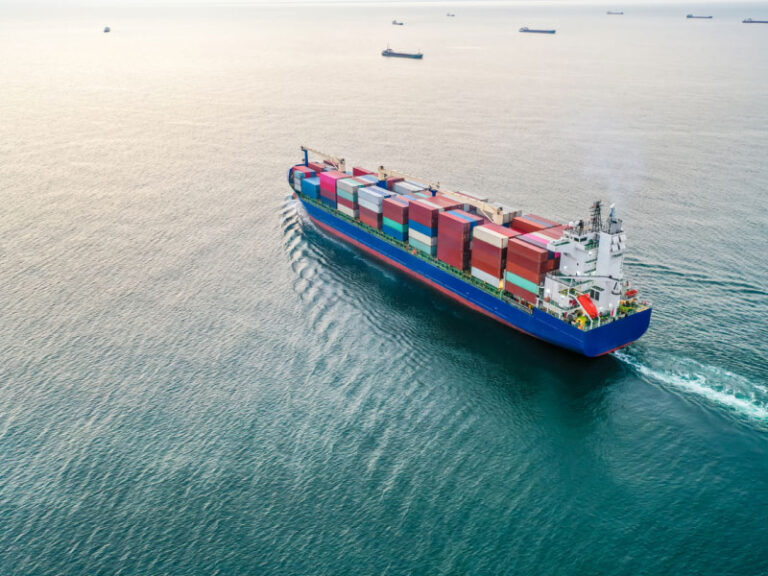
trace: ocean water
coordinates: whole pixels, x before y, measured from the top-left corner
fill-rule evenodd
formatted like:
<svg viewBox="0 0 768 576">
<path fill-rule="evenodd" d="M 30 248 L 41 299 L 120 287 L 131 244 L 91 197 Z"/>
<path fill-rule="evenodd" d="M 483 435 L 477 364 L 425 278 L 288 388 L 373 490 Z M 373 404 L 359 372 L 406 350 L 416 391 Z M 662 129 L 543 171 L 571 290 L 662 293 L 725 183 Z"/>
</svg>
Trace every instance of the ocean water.
<svg viewBox="0 0 768 576">
<path fill-rule="evenodd" d="M 742 17 L 768 17 L 767 4 L 403 3 L 0 3 L 0 575 L 453 574 L 637 574 L 768 575 L 768 205 L 768 26 L 742 25 Z M 368 167 L 387 165 L 564 221 L 586 216 L 593 199 L 615 203 L 628 233 L 627 273 L 655 306 L 650 332 L 631 348 L 598 360 L 580 359 L 481 318 L 315 229 L 292 198 L 284 177 L 305 143 Z M 387 46 L 426 53 L 422 62 L 382 59 L 378 51 Z M 554 37 L 518 34 L 524 25 L 558 28 Z M 712 21 L 686 21 L 688 12 L 713 14 Z"/>
</svg>

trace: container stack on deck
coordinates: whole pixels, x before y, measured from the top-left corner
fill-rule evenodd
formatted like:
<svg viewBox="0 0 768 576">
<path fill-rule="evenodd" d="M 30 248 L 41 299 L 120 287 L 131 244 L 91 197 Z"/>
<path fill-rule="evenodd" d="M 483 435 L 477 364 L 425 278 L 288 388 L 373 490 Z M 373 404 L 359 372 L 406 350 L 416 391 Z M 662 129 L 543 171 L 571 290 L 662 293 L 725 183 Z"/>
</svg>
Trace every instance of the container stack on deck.
<svg viewBox="0 0 768 576">
<path fill-rule="evenodd" d="M 536 303 L 547 272 L 556 270 L 559 265 L 559 254 L 548 251 L 548 245 L 554 240 L 558 239 L 563 235 L 564 227 L 558 223 L 532 214 L 513 218 L 511 227 L 521 235 L 509 240 L 504 285 L 506 291 L 532 304 Z"/>
<path fill-rule="evenodd" d="M 507 264 L 505 274 L 505 290 L 510 293 L 532 304 L 536 303 L 541 285 L 543 284 L 549 263 L 548 253 L 547 249 L 532 244 L 518 237 L 510 240 L 508 244 Z"/>
<path fill-rule="evenodd" d="M 462 271 L 470 271 L 471 275 L 495 289 L 501 289 L 531 304 L 536 304 L 547 273 L 559 268 L 559 254 L 547 250 L 550 243 L 562 237 L 565 227 L 554 221 L 534 215 L 517 216 L 504 226 L 492 223 L 466 210 L 472 208 L 438 192 L 433 196 L 431 191 L 401 178 L 390 178 L 381 182 L 373 172 L 360 168 L 353 168 L 353 175 L 335 170 L 327 165 L 311 164 L 307 166 L 296 166 L 294 172 L 294 188 L 310 198 L 319 199 L 325 204 L 402 242 L 407 242 L 414 248 Z"/>
<path fill-rule="evenodd" d="M 384 233 L 397 239 L 403 242 L 408 242 L 409 210 L 410 198 L 402 196 L 393 196 L 384 200 L 382 205 L 383 209 L 383 216 L 382 229 Z"/>
<path fill-rule="evenodd" d="M 506 267 L 508 243 L 510 239 L 521 234 L 504 226 L 491 223 L 487 223 L 473 228 L 473 240 L 471 262 L 471 275 L 485 282 L 495 289 L 501 289 L 503 285 L 504 272 Z"/>
<path fill-rule="evenodd" d="M 319 200 L 321 191 L 320 178 L 316 176 L 312 177 L 305 177 L 300 180 L 301 184 L 301 192 L 305 195 L 316 200 Z"/>
<path fill-rule="evenodd" d="M 305 178 L 310 178 L 315 176 L 315 170 L 312 169 L 305 166 L 298 166 L 294 171 L 294 181 L 293 186 L 295 191 L 302 192 L 302 183 Z"/>
<path fill-rule="evenodd" d="M 360 178 L 346 178 L 337 182 L 337 196 L 338 210 L 344 214 L 352 218 L 359 218 L 358 190 L 368 184 Z"/>
<path fill-rule="evenodd" d="M 438 213 L 438 230 L 437 253 L 438 259 L 462 271 L 470 268 L 472 233 L 473 228 L 482 222 L 482 218 L 471 214 L 463 210 L 456 209 Z"/>
<path fill-rule="evenodd" d="M 321 201 L 325 204 L 333 208 L 337 208 L 337 184 L 339 180 L 349 178 L 349 175 L 343 172 L 333 170 L 320 173 Z"/>
<path fill-rule="evenodd" d="M 389 191 L 383 189 L 375 185 L 360 188 L 358 191 L 359 217 L 362 222 L 370 226 L 381 230 L 383 221 L 383 201 L 392 195 Z"/>
<path fill-rule="evenodd" d="M 408 238 L 409 244 L 418 250 L 426 254 L 433 256 L 437 254 L 438 215 L 441 210 L 440 206 L 433 204 L 425 199 L 411 201 L 409 207 L 409 221 Z"/>
</svg>

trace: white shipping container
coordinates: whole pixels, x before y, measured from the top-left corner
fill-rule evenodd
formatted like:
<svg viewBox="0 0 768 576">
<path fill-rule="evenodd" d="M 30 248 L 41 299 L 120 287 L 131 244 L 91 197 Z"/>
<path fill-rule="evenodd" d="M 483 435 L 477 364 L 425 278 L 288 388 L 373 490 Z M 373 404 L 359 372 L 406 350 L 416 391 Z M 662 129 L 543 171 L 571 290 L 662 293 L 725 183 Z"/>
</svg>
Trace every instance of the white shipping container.
<svg viewBox="0 0 768 576">
<path fill-rule="evenodd" d="M 358 189 L 358 197 L 360 201 L 366 200 L 370 204 L 374 204 L 380 208 L 383 200 L 392 194 L 377 187 L 370 186 L 372 187 L 362 187 Z"/>
<path fill-rule="evenodd" d="M 499 248 L 507 248 L 509 238 L 503 234 L 490 229 L 481 225 L 473 227 L 473 239 L 485 242 Z"/>
<path fill-rule="evenodd" d="M 419 232 L 413 228 L 409 228 L 409 238 L 412 238 L 423 244 L 430 246 L 437 246 L 437 237 L 431 237 Z"/>
<path fill-rule="evenodd" d="M 354 210 L 346 206 L 340 205 L 338 205 L 338 211 L 344 214 L 353 218 L 358 218 L 359 216 L 359 210 Z"/>
<path fill-rule="evenodd" d="M 295 191 L 300 192 L 302 191 L 302 179 L 296 178 L 294 178 L 293 186 Z"/>
<path fill-rule="evenodd" d="M 413 194 L 421 191 L 425 189 L 424 187 L 412 183 L 400 181 L 393 184 L 392 189 L 399 194 Z"/>
<path fill-rule="evenodd" d="M 337 189 L 339 189 L 352 194 L 358 191 L 359 188 L 365 186 L 359 182 L 354 179 L 345 179 L 337 181 Z"/>
<path fill-rule="evenodd" d="M 383 208 L 381 203 L 377 205 L 363 199 L 359 195 L 358 200 L 358 204 L 359 206 L 367 209 L 377 213 L 382 213 Z"/>
<path fill-rule="evenodd" d="M 493 287 L 495 289 L 500 289 L 503 287 L 501 279 L 497 278 L 492 275 L 485 272 L 475 267 L 471 267 L 471 274 L 472 276 L 481 280 Z"/>
</svg>

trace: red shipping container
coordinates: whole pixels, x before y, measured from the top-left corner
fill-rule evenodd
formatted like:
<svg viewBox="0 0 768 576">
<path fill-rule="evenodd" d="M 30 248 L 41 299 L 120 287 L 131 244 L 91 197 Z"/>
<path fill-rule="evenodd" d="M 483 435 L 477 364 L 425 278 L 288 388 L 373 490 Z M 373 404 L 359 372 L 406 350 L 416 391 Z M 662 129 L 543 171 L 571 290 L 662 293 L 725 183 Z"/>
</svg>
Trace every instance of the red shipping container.
<svg viewBox="0 0 768 576">
<path fill-rule="evenodd" d="M 526 268 L 527 267 L 514 263 L 508 263 L 506 269 L 508 271 L 534 283 L 541 284 L 545 278 L 546 272 L 540 272 Z"/>
<path fill-rule="evenodd" d="M 548 252 L 546 249 L 535 246 L 517 238 L 514 238 L 509 240 L 507 257 L 508 261 L 513 259 L 513 254 L 515 258 L 519 257 L 538 262 L 544 262 L 548 257 Z"/>
<path fill-rule="evenodd" d="M 469 239 L 465 237 L 456 237 L 438 233 L 438 245 L 442 245 L 452 250 L 460 250 L 469 252 L 470 246 Z"/>
<path fill-rule="evenodd" d="M 342 197 L 343 196 L 339 196 L 338 195 L 337 200 L 338 205 L 345 206 L 353 210 L 358 209 L 358 205 L 357 203 Z"/>
<path fill-rule="evenodd" d="M 319 174 L 320 179 L 321 191 L 332 192 L 335 198 L 336 188 L 336 184 L 338 180 L 347 178 L 350 176 L 344 172 L 334 171 L 330 171 L 326 172 L 323 172 Z"/>
<path fill-rule="evenodd" d="M 439 208 L 431 206 L 423 201 L 416 200 L 411 202 L 409 206 L 409 217 L 410 221 L 416 222 L 430 228 L 436 228 L 438 224 L 438 220 Z"/>
<path fill-rule="evenodd" d="M 505 261 L 506 257 L 507 249 L 498 247 L 483 241 L 477 238 L 473 239 L 472 249 L 473 255 L 476 253 L 492 261 Z"/>
<path fill-rule="evenodd" d="M 532 304 L 535 304 L 538 298 L 538 295 L 530 292 L 513 284 L 513 283 L 505 281 L 505 291 L 509 293 L 519 297 L 528 302 Z"/>
<path fill-rule="evenodd" d="M 467 270 L 469 263 L 469 259 L 462 253 L 448 250 L 442 247 L 438 242 L 437 258 L 441 261 L 461 270 Z"/>
<path fill-rule="evenodd" d="M 294 172 L 301 172 L 305 174 L 305 177 L 311 177 L 315 175 L 315 170 L 309 167 L 303 165 L 299 165 L 294 167 Z"/>
<path fill-rule="evenodd" d="M 477 240 L 474 240 L 471 252 L 471 265 L 497 278 L 502 277 L 506 262 L 502 249 L 496 247 Z"/>
<path fill-rule="evenodd" d="M 373 175 L 376 174 L 372 171 L 359 167 L 353 167 L 353 176 Z"/>
<path fill-rule="evenodd" d="M 510 238 L 520 235 L 522 232 L 489 221 L 489 222 L 482 225 L 494 231 L 504 235 Z"/>
<path fill-rule="evenodd" d="M 530 215 L 514 217 L 512 221 L 511 227 L 526 233 L 534 232 L 553 227 L 559 226 L 559 223 L 536 216 L 536 215 Z"/>
<path fill-rule="evenodd" d="M 504 269 L 500 262 L 495 264 L 483 261 L 473 255 L 470 262 L 470 266 L 476 268 L 498 279 L 502 278 L 504 273 Z"/>
<path fill-rule="evenodd" d="M 438 229 L 439 233 L 444 233 L 459 236 L 471 237 L 471 233 L 472 223 L 453 212 L 440 212 L 438 218 Z M 472 217 L 468 213 L 461 211 L 459 212 L 467 217 Z"/>
<path fill-rule="evenodd" d="M 326 167 L 326 165 L 321 163 L 312 162 L 308 162 L 308 167 L 313 170 L 318 174 L 324 171 Z"/>
<path fill-rule="evenodd" d="M 518 254 L 508 254 L 506 264 L 507 270 L 512 265 L 520 266 L 530 271 L 538 274 L 542 274 L 550 270 L 552 260 L 546 260 L 541 262 L 535 261 L 522 257 Z"/>
<path fill-rule="evenodd" d="M 382 229 L 382 215 L 373 211 L 368 209 L 361 206 L 359 209 L 359 217 L 361 221 L 369 225 L 378 229 Z"/>
<path fill-rule="evenodd" d="M 407 200 L 396 197 L 391 197 L 383 200 L 382 209 L 383 216 L 401 224 L 407 224 L 409 220 L 409 204 Z"/>
</svg>

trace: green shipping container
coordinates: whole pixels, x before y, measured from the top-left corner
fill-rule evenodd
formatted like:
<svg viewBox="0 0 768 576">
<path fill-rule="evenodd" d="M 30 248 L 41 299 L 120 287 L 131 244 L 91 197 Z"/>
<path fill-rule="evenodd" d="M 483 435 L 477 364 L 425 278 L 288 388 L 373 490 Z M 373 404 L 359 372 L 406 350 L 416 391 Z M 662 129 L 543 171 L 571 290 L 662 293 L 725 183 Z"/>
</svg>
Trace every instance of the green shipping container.
<svg viewBox="0 0 768 576">
<path fill-rule="evenodd" d="M 356 192 L 355 193 L 351 193 L 340 189 L 337 189 L 337 195 L 350 201 L 356 203 L 358 200 L 358 196 Z"/>
<path fill-rule="evenodd" d="M 402 233 L 408 232 L 408 226 L 397 222 L 386 217 L 383 217 L 383 225 L 388 226 Z"/>
<path fill-rule="evenodd" d="M 506 270 L 505 276 L 506 280 L 512 283 L 517 286 L 535 294 L 539 294 L 539 285 L 534 283 L 515 274 Z"/>
<path fill-rule="evenodd" d="M 432 256 L 436 256 L 437 252 L 437 246 L 429 246 L 423 243 L 413 239 L 412 237 L 409 237 L 409 244 L 418 250 L 424 253 Z"/>
</svg>

